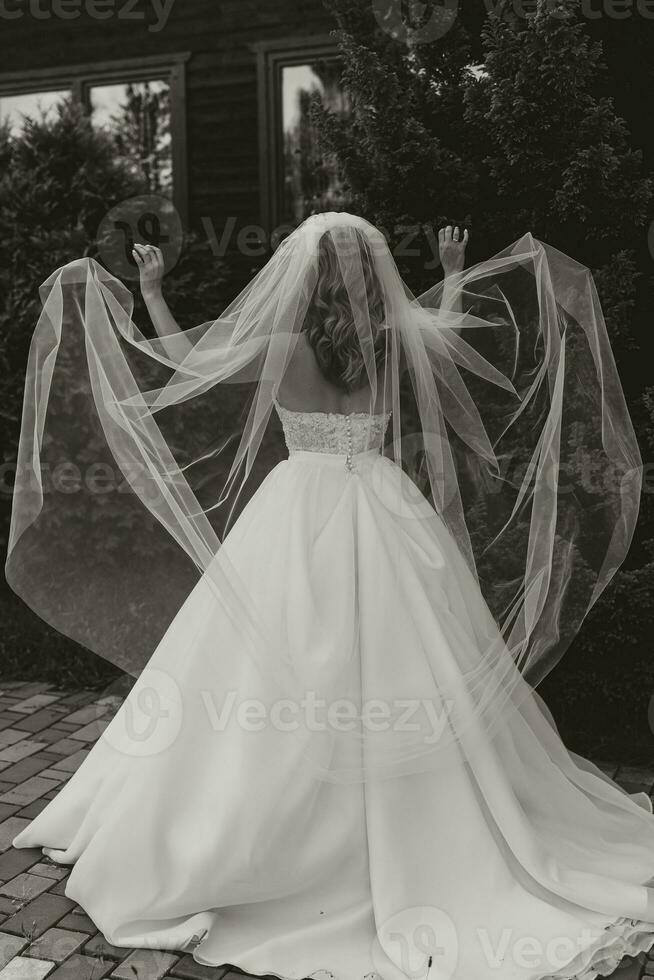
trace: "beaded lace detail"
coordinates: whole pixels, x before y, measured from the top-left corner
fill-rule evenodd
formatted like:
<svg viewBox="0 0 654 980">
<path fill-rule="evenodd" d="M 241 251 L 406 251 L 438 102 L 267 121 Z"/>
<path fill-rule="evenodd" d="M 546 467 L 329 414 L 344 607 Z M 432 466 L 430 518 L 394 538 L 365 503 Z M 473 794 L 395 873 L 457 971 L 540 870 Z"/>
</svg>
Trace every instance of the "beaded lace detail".
<svg viewBox="0 0 654 980">
<path fill-rule="evenodd" d="M 372 415 L 362 412 L 353 412 L 348 414 L 325 412 L 305 412 L 293 411 L 285 408 L 275 401 L 275 406 L 283 427 L 286 444 L 289 451 L 306 451 L 346 455 L 346 465 L 350 469 L 352 455 L 382 446 L 385 432 L 392 413 Z"/>
</svg>

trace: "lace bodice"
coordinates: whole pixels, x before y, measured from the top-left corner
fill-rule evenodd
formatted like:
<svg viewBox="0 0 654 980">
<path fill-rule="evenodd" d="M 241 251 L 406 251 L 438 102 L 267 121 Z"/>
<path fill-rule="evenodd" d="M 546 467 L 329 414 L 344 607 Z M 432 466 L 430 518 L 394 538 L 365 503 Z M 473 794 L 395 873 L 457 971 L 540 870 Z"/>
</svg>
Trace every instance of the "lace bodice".
<svg viewBox="0 0 654 980">
<path fill-rule="evenodd" d="M 283 427 L 286 444 L 289 451 L 306 451 L 326 453 L 342 454 L 350 458 L 354 454 L 381 447 L 391 413 L 372 415 L 362 412 L 353 412 L 348 414 L 327 412 L 300 412 L 286 409 L 275 400 L 275 406 Z"/>
</svg>

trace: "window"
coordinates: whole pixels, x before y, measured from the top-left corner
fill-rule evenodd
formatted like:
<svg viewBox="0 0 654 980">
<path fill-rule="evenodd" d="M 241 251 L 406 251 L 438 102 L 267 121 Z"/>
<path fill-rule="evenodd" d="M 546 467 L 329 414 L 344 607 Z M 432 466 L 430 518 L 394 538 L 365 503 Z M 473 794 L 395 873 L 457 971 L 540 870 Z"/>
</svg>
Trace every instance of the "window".
<svg viewBox="0 0 654 980">
<path fill-rule="evenodd" d="M 321 151 L 317 135 L 309 117 L 310 102 L 314 93 L 319 93 L 323 105 L 338 114 L 346 114 L 348 110 L 347 98 L 340 85 L 341 62 L 332 38 L 319 38 L 260 43 L 253 45 L 258 57 L 260 127 L 260 171 L 263 227 L 270 233 L 284 225 L 296 225 L 313 211 L 347 209 L 348 201 L 333 157 Z"/>
<path fill-rule="evenodd" d="M 17 135 L 22 131 L 26 118 L 31 118 L 50 115 L 58 103 L 69 94 L 68 90 L 45 91 L 11 95 L 0 95 L 0 125 L 7 125 L 11 135 Z"/>
<path fill-rule="evenodd" d="M 59 100 L 72 93 L 86 108 L 94 125 L 102 128 L 113 140 L 116 153 L 142 180 L 148 191 L 171 197 L 183 223 L 187 223 L 186 131 L 185 114 L 185 65 L 188 53 L 174 55 L 76 66 L 58 70 L 0 74 L 0 121 L 6 120 L 11 133 L 19 133 L 26 117 L 54 111 Z"/>
<path fill-rule="evenodd" d="M 116 153 L 143 182 L 150 192 L 173 197 L 173 173 L 170 88 L 168 81 L 158 79 L 149 81 L 89 86 L 88 95 L 92 122 L 109 134 L 116 148 Z"/>
</svg>

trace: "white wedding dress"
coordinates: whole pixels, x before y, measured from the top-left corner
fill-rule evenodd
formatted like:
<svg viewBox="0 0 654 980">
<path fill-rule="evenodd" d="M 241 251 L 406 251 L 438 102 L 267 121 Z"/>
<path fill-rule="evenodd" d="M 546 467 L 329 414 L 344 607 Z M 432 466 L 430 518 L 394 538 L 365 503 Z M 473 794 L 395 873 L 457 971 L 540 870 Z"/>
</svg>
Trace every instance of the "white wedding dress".
<svg viewBox="0 0 654 980">
<path fill-rule="evenodd" d="M 272 695 L 251 659 L 243 654 L 239 624 L 230 620 L 203 579 L 192 591 L 126 699 L 79 769 L 41 813 L 13 840 L 16 847 L 40 846 L 56 861 L 73 865 L 64 892 L 86 910 L 110 943 L 120 946 L 191 950 L 198 964 L 231 964 L 248 972 L 297 979 L 327 971 L 339 980 L 358 980 L 375 973 L 387 980 L 517 980 L 609 974 L 625 953 L 634 955 L 654 944 L 654 862 L 654 815 L 645 794 L 629 795 L 588 761 L 566 751 L 538 694 L 528 694 L 508 725 L 470 759 L 458 742 L 440 769 L 352 783 L 315 780 L 303 762 L 303 740 L 282 724 L 258 723 L 257 712 L 224 721 L 230 698 L 241 694 L 266 707 Z M 295 660 L 304 656 L 307 677 L 317 688 L 347 656 L 360 677 L 361 697 L 389 698 L 420 685 L 469 655 L 476 624 L 489 615 L 481 594 L 439 514 L 405 493 L 408 477 L 379 451 L 389 416 L 376 416 L 373 434 L 366 429 L 367 416 L 290 411 L 278 405 L 290 457 L 273 468 L 240 515 L 221 548 L 238 571 Z"/>
</svg>

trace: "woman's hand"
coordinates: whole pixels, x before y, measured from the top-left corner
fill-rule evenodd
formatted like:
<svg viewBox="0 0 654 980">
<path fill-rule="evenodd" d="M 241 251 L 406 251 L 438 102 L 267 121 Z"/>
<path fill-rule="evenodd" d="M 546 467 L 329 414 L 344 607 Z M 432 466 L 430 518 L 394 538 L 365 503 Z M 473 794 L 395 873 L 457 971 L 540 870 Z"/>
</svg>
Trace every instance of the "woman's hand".
<svg viewBox="0 0 654 980">
<path fill-rule="evenodd" d="M 163 256 L 160 248 L 150 244 L 146 245 L 135 244 L 132 254 L 139 268 L 140 288 L 144 298 L 162 295 L 162 283 L 165 270 Z"/>
<path fill-rule="evenodd" d="M 439 253 L 442 266 L 446 276 L 460 271 L 464 268 L 465 260 L 465 251 L 468 240 L 468 230 L 464 229 L 463 237 L 461 237 L 459 226 L 453 227 L 449 225 L 439 230 L 438 238 L 439 242 Z"/>
</svg>

